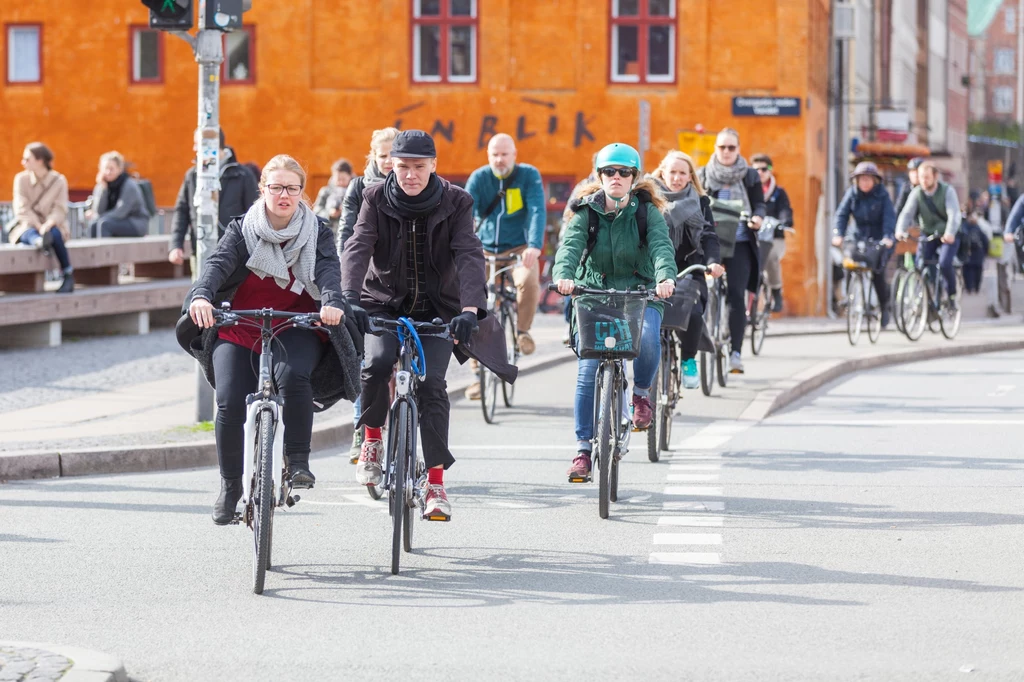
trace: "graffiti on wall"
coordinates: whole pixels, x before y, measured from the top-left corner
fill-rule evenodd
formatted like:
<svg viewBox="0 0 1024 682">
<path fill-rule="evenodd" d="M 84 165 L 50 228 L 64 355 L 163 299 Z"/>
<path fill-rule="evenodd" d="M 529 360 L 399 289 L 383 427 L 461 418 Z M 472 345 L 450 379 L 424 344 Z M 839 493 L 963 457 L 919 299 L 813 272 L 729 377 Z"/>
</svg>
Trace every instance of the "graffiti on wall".
<svg viewBox="0 0 1024 682">
<path fill-rule="evenodd" d="M 523 102 L 548 111 L 542 112 L 499 114 L 486 114 L 477 122 L 435 118 L 430 124 L 422 127 L 436 138 L 442 138 L 451 143 L 455 143 L 457 137 L 461 139 L 475 139 L 477 149 L 484 149 L 492 136 L 499 132 L 506 132 L 520 142 L 539 136 L 553 138 L 571 132 L 573 148 L 578 148 L 586 142 L 595 142 L 595 137 L 589 128 L 594 119 L 582 111 L 576 111 L 570 116 L 565 116 L 557 111 L 557 103 L 529 98 L 522 98 Z M 424 100 L 400 108 L 395 111 L 394 127 L 401 129 L 407 121 L 405 116 L 428 105 Z M 415 117 L 422 126 L 423 118 Z"/>
</svg>

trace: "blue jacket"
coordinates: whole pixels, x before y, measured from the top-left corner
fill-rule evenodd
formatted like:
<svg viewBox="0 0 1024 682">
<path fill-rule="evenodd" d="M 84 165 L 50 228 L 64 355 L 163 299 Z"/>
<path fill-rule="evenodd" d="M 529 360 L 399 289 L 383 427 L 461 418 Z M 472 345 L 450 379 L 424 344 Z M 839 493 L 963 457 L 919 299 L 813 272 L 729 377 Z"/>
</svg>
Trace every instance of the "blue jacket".
<svg viewBox="0 0 1024 682">
<path fill-rule="evenodd" d="M 856 186 L 851 187 L 844 196 L 837 210 L 834 225 L 835 234 L 845 236 L 851 214 L 854 219 L 859 237 L 880 240 L 886 237 L 894 239 L 897 219 L 892 200 L 883 185 L 879 184 L 868 194 L 861 193 Z"/>
<path fill-rule="evenodd" d="M 1015 202 L 1010 212 L 1005 224 L 1004 233 L 1013 234 L 1024 222 L 1024 193 Z"/>
<path fill-rule="evenodd" d="M 543 247 L 546 222 L 545 194 L 540 173 L 534 166 L 517 163 L 511 183 L 495 176 L 489 166 L 484 166 L 474 171 L 467 181 L 466 190 L 471 194 L 474 204 L 474 216 L 477 222 L 477 233 L 485 250 L 492 252 L 503 252 L 526 245 L 539 249 Z M 503 188 L 507 191 L 504 200 L 483 220 L 483 214 Z"/>
</svg>

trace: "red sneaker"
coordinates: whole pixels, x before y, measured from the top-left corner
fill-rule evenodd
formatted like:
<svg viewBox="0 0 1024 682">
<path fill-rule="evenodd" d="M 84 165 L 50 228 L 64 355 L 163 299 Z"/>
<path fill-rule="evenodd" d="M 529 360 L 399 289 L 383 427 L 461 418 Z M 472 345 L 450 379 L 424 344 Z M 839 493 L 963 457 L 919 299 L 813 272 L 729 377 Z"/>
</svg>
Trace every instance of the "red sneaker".
<svg viewBox="0 0 1024 682">
<path fill-rule="evenodd" d="M 591 453 L 581 450 L 573 461 L 572 465 L 568 471 L 568 479 L 570 483 L 585 483 L 592 480 L 591 475 Z"/>
<path fill-rule="evenodd" d="M 653 407 L 649 397 L 642 397 L 634 394 L 632 398 L 633 416 L 633 423 L 635 428 L 642 430 L 647 429 L 653 420 Z"/>
</svg>

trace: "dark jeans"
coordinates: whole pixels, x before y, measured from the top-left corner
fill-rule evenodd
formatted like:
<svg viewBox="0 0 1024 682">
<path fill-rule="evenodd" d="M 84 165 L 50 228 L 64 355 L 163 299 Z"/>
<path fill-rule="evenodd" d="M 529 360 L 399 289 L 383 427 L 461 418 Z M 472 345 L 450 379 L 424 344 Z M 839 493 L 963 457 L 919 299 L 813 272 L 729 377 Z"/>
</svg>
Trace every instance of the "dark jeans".
<svg viewBox="0 0 1024 682">
<path fill-rule="evenodd" d="M 755 245 L 751 242 L 736 242 L 734 254 L 731 258 L 724 259 L 723 263 L 727 272 L 727 300 L 729 307 L 729 326 L 732 352 L 741 352 L 747 324 L 746 304 L 748 285 L 751 275 L 752 268 L 756 267 L 754 249 Z"/>
<path fill-rule="evenodd" d="M 966 292 L 976 293 L 980 290 L 980 286 L 982 281 L 983 265 L 963 264 L 963 272 Z"/>
<path fill-rule="evenodd" d="M 50 227 L 49 234 L 52 240 L 52 249 L 54 254 L 62 268 L 66 271 L 71 267 L 69 256 L 61 231 L 58 227 Z M 23 233 L 19 239 L 19 243 L 32 245 L 34 241 L 43 236 L 34 228 L 29 228 Z"/>
<path fill-rule="evenodd" d="M 959 246 L 959 235 L 956 240 L 953 244 L 945 244 L 938 240 L 928 241 L 923 240 L 919 241 L 919 247 L 917 253 L 917 263 L 920 268 L 922 261 L 938 259 L 939 268 L 946 282 L 948 291 L 951 297 L 956 294 L 956 281 L 953 261 Z"/>
<path fill-rule="evenodd" d="M 894 251 L 890 248 L 882 251 L 877 269 L 873 271 L 872 276 L 873 283 L 877 296 L 880 309 L 885 309 L 889 303 L 890 293 L 890 287 L 886 277 L 887 265 Z"/>
<path fill-rule="evenodd" d="M 698 300 L 694 305 L 690 315 L 689 322 L 686 331 L 677 331 L 676 335 L 681 345 L 682 361 L 689 360 L 695 358 L 699 349 L 699 345 L 704 326 L 703 319 L 704 306 L 702 302 Z"/>
<path fill-rule="evenodd" d="M 431 468 L 441 465 L 447 470 L 455 461 L 448 447 L 450 404 L 447 391 L 446 374 L 453 350 L 453 342 L 435 337 L 422 337 L 426 366 L 426 378 L 417 384 L 416 400 L 418 409 L 422 447 L 426 467 Z M 398 339 L 389 332 L 380 336 L 366 335 L 365 340 L 365 349 L 362 373 L 362 389 L 359 401 L 362 411 L 358 425 L 379 428 L 384 426 L 387 418 L 390 397 L 389 383 L 400 348 Z"/>
<path fill-rule="evenodd" d="M 118 219 L 105 216 L 101 216 L 90 225 L 90 233 L 92 237 L 140 237 L 145 235 L 145 230 L 141 230 L 128 219 Z"/>
<path fill-rule="evenodd" d="M 274 373 L 275 383 L 284 400 L 282 415 L 284 431 L 284 454 L 291 462 L 308 463 L 313 419 L 313 397 L 310 376 L 325 352 L 325 346 L 318 334 L 300 329 L 290 329 L 279 334 L 274 345 L 275 362 Z M 240 346 L 223 340 L 216 340 L 213 351 L 213 364 L 216 383 L 216 399 L 218 410 L 215 425 L 215 431 L 221 474 L 224 478 L 240 478 L 243 474 L 244 430 L 246 415 L 246 396 L 255 391 L 258 378 L 259 353 Z"/>
</svg>

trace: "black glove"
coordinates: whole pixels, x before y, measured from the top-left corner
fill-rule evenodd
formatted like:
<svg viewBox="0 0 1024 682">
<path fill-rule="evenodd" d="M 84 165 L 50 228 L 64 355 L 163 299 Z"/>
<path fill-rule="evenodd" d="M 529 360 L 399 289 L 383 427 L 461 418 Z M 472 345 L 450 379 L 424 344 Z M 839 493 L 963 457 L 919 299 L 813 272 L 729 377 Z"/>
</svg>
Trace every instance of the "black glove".
<svg viewBox="0 0 1024 682">
<path fill-rule="evenodd" d="M 356 326 L 358 332 L 363 335 L 368 333 L 370 326 L 370 318 L 368 313 L 360 304 L 358 297 L 348 294 L 344 297 L 350 309 L 347 313 Z"/>
<path fill-rule="evenodd" d="M 468 343 L 472 336 L 479 328 L 477 314 L 474 312 L 466 311 L 453 318 L 449 324 L 449 328 L 452 335 L 459 344 L 463 344 Z"/>
</svg>

